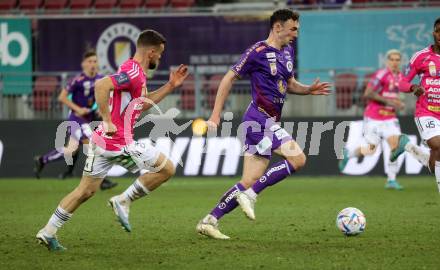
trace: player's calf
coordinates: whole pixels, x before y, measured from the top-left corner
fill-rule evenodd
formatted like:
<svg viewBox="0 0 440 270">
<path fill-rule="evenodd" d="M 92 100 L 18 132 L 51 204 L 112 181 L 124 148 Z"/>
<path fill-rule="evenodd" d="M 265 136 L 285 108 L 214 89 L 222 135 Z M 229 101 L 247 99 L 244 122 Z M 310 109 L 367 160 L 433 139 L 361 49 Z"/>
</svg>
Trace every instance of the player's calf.
<svg viewBox="0 0 440 270">
<path fill-rule="evenodd" d="M 392 162 L 396 161 L 399 156 L 405 151 L 405 147 L 410 143 L 408 136 L 404 134 L 402 134 L 401 136 L 400 134 L 398 145 L 396 148 L 391 151 L 390 160 Z"/>
</svg>

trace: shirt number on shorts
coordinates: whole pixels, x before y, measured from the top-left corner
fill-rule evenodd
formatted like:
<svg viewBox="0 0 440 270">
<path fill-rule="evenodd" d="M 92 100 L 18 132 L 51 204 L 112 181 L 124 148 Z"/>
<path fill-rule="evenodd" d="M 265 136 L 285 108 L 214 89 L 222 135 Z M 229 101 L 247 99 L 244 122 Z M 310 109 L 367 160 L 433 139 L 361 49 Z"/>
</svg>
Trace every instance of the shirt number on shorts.
<svg viewBox="0 0 440 270">
<path fill-rule="evenodd" d="M 88 157 L 85 162 L 84 171 L 88 172 L 92 172 L 93 170 L 93 168 L 94 156 L 88 156 Z"/>
<path fill-rule="evenodd" d="M 427 128 L 435 128 L 435 124 L 433 120 L 428 121 L 425 125 L 426 127 Z"/>
<path fill-rule="evenodd" d="M 272 141 L 268 137 L 265 137 L 257 144 L 256 148 L 258 152 L 258 153 L 263 154 L 269 149 L 270 149 L 272 145 Z"/>
</svg>

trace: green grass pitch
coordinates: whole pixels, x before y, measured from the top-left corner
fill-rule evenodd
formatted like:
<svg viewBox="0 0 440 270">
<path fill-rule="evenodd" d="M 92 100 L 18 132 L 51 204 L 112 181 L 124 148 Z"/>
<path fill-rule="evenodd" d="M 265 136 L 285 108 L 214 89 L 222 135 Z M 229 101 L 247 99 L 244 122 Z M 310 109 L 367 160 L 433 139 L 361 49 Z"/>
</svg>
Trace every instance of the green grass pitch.
<svg viewBox="0 0 440 270">
<path fill-rule="evenodd" d="M 384 190 L 384 179 L 379 177 L 301 177 L 297 176 L 265 190 L 258 199 L 256 206 L 257 220 L 253 222 L 246 219 L 239 209 L 224 217 L 220 225 L 221 230 L 233 239 L 224 241 L 213 240 L 195 234 L 195 225 L 215 204 L 222 193 L 235 182 L 230 178 L 174 178 L 147 197 L 133 203 L 130 214 L 133 233 L 127 233 L 118 225 L 110 209 L 106 205 L 108 198 L 122 191 L 131 183 L 131 179 L 118 179 L 119 186 L 112 190 L 98 193 L 78 210 L 70 221 L 58 234 L 61 243 L 69 249 L 63 253 L 51 253 L 34 241 L 35 234 L 45 224 L 62 197 L 76 186 L 78 179 L 63 181 L 48 179 L 36 181 L 24 179 L 0 180 L 0 269 L 223 269 L 440 269 L 440 197 L 433 177 L 400 177 L 405 191 Z M 350 206 L 357 207 L 363 211 L 367 219 L 366 231 L 358 237 L 345 237 L 336 228 L 335 219 L 339 210 Z"/>
</svg>

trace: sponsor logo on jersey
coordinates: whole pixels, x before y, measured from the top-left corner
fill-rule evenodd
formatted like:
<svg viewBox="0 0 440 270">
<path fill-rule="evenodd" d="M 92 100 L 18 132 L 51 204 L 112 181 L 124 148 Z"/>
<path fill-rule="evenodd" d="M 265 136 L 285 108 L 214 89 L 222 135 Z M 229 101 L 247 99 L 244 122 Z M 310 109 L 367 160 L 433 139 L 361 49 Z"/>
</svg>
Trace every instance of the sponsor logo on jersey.
<svg viewBox="0 0 440 270">
<path fill-rule="evenodd" d="M 275 76 L 277 73 L 277 68 L 276 63 L 270 63 L 270 65 L 271 75 Z"/>
<path fill-rule="evenodd" d="M 293 68 L 293 64 L 292 61 L 288 61 L 286 65 L 288 71 L 291 72 L 292 72 Z"/>
<path fill-rule="evenodd" d="M 428 108 L 428 110 L 435 112 L 440 112 L 440 106 L 435 106 L 429 105 Z"/>
<path fill-rule="evenodd" d="M 434 77 L 437 74 L 436 67 L 435 63 L 432 60 L 428 65 L 429 70 L 429 74 Z"/>
<path fill-rule="evenodd" d="M 380 109 L 379 112 L 380 115 L 385 116 L 391 116 L 395 115 L 395 113 L 392 108 L 390 111 L 385 109 Z"/>
<path fill-rule="evenodd" d="M 266 53 L 267 60 L 270 62 L 271 62 L 275 63 L 276 61 L 276 56 L 275 52 L 269 52 L 271 53 Z"/>
<path fill-rule="evenodd" d="M 425 80 L 426 85 L 431 86 L 440 86 L 440 79 L 436 79 L 428 78 Z"/>
<path fill-rule="evenodd" d="M 238 64 L 239 65 L 236 65 L 234 69 L 235 69 L 236 72 L 240 72 L 240 71 L 246 62 L 251 52 L 255 49 L 256 49 L 257 45 L 256 44 L 250 48 L 245 54 L 242 59 Z"/>
<path fill-rule="evenodd" d="M 128 76 L 125 72 L 124 72 L 114 75 L 114 77 L 116 81 L 119 84 L 117 85 L 122 85 L 128 83 L 129 83 L 130 80 Z"/>
<path fill-rule="evenodd" d="M 281 80 L 279 80 L 278 83 L 278 89 L 280 93 L 284 94 L 286 92 L 286 88 L 283 81 Z"/>
<path fill-rule="evenodd" d="M 428 92 L 435 93 L 439 93 L 440 92 L 440 88 L 435 87 L 431 87 L 426 91 Z"/>
<path fill-rule="evenodd" d="M 256 51 L 257 53 L 261 51 L 267 47 L 263 45 L 261 46 L 257 48 L 256 47 Z"/>
<path fill-rule="evenodd" d="M 266 53 L 266 57 L 269 59 L 272 58 L 276 58 L 276 56 L 275 52 L 269 52 L 271 53 Z"/>
</svg>

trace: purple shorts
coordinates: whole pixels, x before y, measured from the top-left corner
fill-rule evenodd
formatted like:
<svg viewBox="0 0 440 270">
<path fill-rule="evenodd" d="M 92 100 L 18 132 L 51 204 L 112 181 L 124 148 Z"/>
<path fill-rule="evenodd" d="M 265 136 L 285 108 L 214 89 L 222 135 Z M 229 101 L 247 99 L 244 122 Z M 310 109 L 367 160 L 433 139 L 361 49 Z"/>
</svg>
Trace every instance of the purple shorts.
<svg viewBox="0 0 440 270">
<path fill-rule="evenodd" d="M 69 116 L 68 121 L 72 121 L 71 122 L 69 126 L 69 136 L 73 138 L 79 142 L 85 139 L 89 139 L 91 137 L 92 133 L 89 123 L 86 119 L 79 117 L 71 113 Z"/>
<path fill-rule="evenodd" d="M 254 154 L 270 159 L 273 151 L 278 148 L 283 144 L 289 141 L 294 141 L 290 134 L 279 125 L 274 119 L 267 116 L 262 112 L 261 113 L 252 102 L 244 115 L 241 126 L 245 144 L 245 151 L 250 154 Z"/>
</svg>

